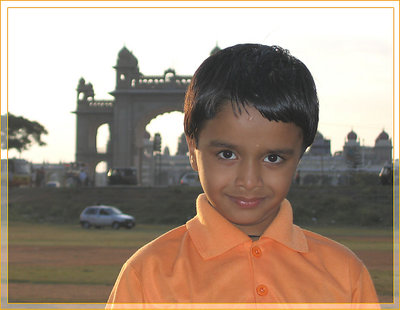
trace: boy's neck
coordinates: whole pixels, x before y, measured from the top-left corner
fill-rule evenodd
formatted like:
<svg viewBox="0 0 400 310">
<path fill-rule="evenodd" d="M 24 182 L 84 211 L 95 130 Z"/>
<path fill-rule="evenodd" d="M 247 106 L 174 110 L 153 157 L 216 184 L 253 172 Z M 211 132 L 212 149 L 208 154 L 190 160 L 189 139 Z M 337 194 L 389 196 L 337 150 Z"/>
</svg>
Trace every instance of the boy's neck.
<svg viewBox="0 0 400 310">
<path fill-rule="evenodd" d="M 255 226 L 249 226 L 234 224 L 235 226 L 247 235 L 253 240 L 258 240 L 261 235 L 263 234 L 273 221 L 278 213 L 279 213 L 280 208 L 280 206 L 273 208 L 267 218 L 263 220 Z"/>
<path fill-rule="evenodd" d="M 252 239 L 250 240 L 255 241 L 259 240 L 260 236 L 261 235 L 247 235 Z"/>
</svg>

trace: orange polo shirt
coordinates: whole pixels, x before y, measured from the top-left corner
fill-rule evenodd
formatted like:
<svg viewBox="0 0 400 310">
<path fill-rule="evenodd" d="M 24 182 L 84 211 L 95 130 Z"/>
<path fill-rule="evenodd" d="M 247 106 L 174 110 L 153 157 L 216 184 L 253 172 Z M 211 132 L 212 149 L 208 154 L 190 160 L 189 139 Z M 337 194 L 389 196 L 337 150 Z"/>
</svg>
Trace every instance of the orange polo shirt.
<svg viewBox="0 0 400 310">
<path fill-rule="evenodd" d="M 346 247 L 320 235 L 304 230 L 293 224 L 292 209 L 288 201 L 284 200 L 276 217 L 260 238 L 255 242 L 219 214 L 208 202 L 203 193 L 197 198 L 197 215 L 183 226 L 173 229 L 140 249 L 124 264 L 109 298 L 107 307 L 112 308 L 115 303 L 344 303 L 377 303 L 378 299 L 368 271 L 361 261 Z"/>
</svg>

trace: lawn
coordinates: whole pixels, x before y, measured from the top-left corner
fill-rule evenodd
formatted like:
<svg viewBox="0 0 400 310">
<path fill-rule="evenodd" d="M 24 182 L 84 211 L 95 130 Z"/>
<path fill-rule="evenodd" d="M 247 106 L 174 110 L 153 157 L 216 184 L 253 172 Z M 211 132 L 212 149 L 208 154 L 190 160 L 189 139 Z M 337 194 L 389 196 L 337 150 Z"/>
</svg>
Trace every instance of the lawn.
<svg viewBox="0 0 400 310">
<path fill-rule="evenodd" d="M 140 224 L 131 230 L 121 229 L 117 231 L 109 229 L 96 229 L 84 230 L 77 225 L 66 224 L 60 225 L 10 222 L 8 228 L 9 241 L 8 262 L 8 299 L 9 303 L 18 302 L 38 303 L 57 302 L 63 303 L 72 302 L 82 303 L 87 302 L 101 303 L 105 302 L 122 265 L 128 257 L 134 253 L 139 247 L 172 228 L 170 225 L 156 225 Z M 393 281 L 392 270 L 392 237 L 391 230 L 383 228 L 374 229 L 351 227 L 315 227 L 310 229 L 332 238 L 350 247 L 364 262 L 367 266 L 375 283 L 381 302 L 391 302 Z"/>
</svg>

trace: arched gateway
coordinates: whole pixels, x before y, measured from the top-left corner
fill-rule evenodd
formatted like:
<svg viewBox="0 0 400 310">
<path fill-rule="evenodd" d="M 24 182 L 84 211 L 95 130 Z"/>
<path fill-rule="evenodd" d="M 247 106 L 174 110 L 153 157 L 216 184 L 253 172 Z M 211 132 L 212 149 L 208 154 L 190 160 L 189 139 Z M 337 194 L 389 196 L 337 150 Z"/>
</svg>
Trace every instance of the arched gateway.
<svg viewBox="0 0 400 310">
<path fill-rule="evenodd" d="M 162 76 L 146 76 L 140 73 L 137 59 L 125 46 L 119 53 L 116 67 L 116 89 L 110 93 L 114 96 L 114 100 L 95 100 L 93 87 L 82 78 L 79 82 L 77 90 L 77 108 L 75 112 L 77 119 L 76 142 L 76 161 L 86 164 L 90 180 L 94 180 L 96 165 L 102 161 L 106 161 L 109 168 L 137 167 L 140 181 L 141 177 L 141 159 L 143 152 L 143 138 L 145 134 L 145 126 L 158 115 L 168 112 L 183 110 L 184 97 L 186 89 L 191 80 L 191 76 L 182 76 L 176 75 L 174 70 L 170 69 L 166 70 Z M 110 140 L 105 153 L 97 153 L 96 138 L 98 128 L 104 124 L 109 124 L 110 132 Z"/>
</svg>

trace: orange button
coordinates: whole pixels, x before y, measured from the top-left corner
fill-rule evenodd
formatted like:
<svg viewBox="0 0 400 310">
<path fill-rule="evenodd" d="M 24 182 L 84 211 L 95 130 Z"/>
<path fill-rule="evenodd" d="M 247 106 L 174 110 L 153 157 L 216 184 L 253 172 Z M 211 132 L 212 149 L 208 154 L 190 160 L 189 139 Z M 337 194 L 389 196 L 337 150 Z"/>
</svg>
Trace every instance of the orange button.
<svg viewBox="0 0 400 310">
<path fill-rule="evenodd" d="M 252 246 L 252 252 L 253 256 L 258 257 L 260 257 L 262 255 L 262 251 L 261 250 L 258 246 L 254 246 L 253 248 Z"/>
<path fill-rule="evenodd" d="M 264 285 L 259 285 L 256 287 L 256 291 L 259 296 L 264 296 L 268 294 L 268 288 Z"/>
</svg>

